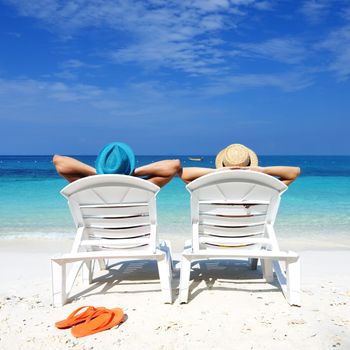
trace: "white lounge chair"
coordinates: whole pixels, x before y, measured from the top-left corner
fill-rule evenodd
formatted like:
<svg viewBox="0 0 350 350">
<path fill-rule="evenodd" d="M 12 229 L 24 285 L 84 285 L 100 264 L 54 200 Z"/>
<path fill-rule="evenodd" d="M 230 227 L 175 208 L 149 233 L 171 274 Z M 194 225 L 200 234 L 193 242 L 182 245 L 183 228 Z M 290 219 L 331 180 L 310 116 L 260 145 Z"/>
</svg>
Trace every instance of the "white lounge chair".
<svg viewBox="0 0 350 350">
<path fill-rule="evenodd" d="M 78 272 L 82 269 L 84 282 L 91 283 L 93 271 L 92 261 L 97 259 L 101 268 L 105 268 L 105 259 L 138 260 L 157 260 L 163 299 L 167 303 L 172 303 L 171 276 L 171 263 L 170 245 L 163 241 L 157 248 L 157 240 L 156 195 L 159 191 L 159 187 L 143 179 L 124 175 L 97 175 L 78 180 L 66 186 L 60 193 L 66 198 L 77 229 L 75 240 L 70 253 L 52 258 L 53 305 L 62 305 L 66 303 Z M 66 274 L 66 267 L 67 263 L 73 263 L 70 273 Z"/>
<path fill-rule="evenodd" d="M 292 305 L 300 305 L 300 266 L 298 254 L 290 251 L 286 252 L 279 249 L 274 229 L 274 224 L 280 202 L 280 195 L 287 190 L 287 186 L 277 179 L 268 175 L 257 172 L 245 170 L 229 170 L 210 174 L 199 178 L 186 186 L 191 195 L 192 242 L 187 242 L 182 257 L 180 281 L 180 302 L 184 303 L 188 302 L 191 262 L 212 259 L 231 259 L 248 258 L 252 265 L 252 269 L 256 268 L 258 259 L 260 259 L 264 278 L 268 283 L 274 280 L 273 270 L 275 271 L 278 281 L 287 300 Z M 285 261 L 286 273 L 285 272 L 281 261 Z"/>
</svg>

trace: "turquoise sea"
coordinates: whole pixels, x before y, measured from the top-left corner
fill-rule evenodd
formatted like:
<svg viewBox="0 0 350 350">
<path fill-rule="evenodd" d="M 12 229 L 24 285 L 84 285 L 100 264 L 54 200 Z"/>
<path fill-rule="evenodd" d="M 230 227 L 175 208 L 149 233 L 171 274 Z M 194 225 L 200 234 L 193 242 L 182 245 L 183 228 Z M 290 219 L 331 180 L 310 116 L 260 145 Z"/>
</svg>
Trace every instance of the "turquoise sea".
<svg viewBox="0 0 350 350">
<path fill-rule="evenodd" d="M 277 165 L 293 165 L 302 167 L 302 175 L 292 184 L 284 195 L 276 227 L 279 237 L 289 239 L 329 242 L 341 241 L 346 246 L 350 247 L 350 156 L 260 156 L 260 166 Z M 65 238 L 74 236 L 74 227 L 65 200 L 58 192 L 68 183 L 58 176 L 51 161 L 51 156 L 0 156 L 0 238 Z M 159 234 L 161 238 L 190 238 L 190 219 L 189 196 L 182 181 L 175 177 L 171 182 L 162 189 L 158 196 L 158 210 Z M 201 156 L 205 158 L 202 162 L 190 161 L 187 156 L 137 156 L 137 166 L 164 159 L 179 158 L 184 166 L 214 167 L 214 156 Z M 74 156 L 82 161 L 94 166 L 95 156 Z"/>
</svg>

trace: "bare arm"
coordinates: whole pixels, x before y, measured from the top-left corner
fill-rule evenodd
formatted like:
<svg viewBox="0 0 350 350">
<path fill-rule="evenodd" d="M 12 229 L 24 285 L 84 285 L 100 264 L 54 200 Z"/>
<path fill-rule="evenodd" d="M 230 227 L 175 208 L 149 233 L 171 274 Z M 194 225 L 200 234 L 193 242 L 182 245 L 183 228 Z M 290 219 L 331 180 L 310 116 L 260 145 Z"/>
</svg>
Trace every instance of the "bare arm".
<svg viewBox="0 0 350 350">
<path fill-rule="evenodd" d="M 180 160 L 165 160 L 146 165 L 135 169 L 133 176 L 146 176 L 147 180 L 161 187 L 168 183 L 176 174 L 180 167 Z M 82 178 L 96 174 L 96 169 L 71 157 L 55 155 L 53 158 L 53 162 L 59 175 L 60 175 L 70 182 L 72 182 Z"/>
<path fill-rule="evenodd" d="M 268 175 L 277 177 L 278 179 L 288 186 L 299 176 L 301 171 L 299 167 L 283 166 L 273 166 L 269 167 L 248 167 L 244 169 L 249 169 L 255 171 L 261 172 Z"/>
<path fill-rule="evenodd" d="M 138 177 L 142 176 L 146 176 L 147 180 L 155 184 L 160 187 L 162 187 L 170 181 L 176 174 L 180 168 L 180 162 L 177 158 L 173 160 L 165 160 L 152 163 L 135 169 L 133 175 Z"/>
<path fill-rule="evenodd" d="M 236 170 L 240 169 L 245 170 L 251 170 L 261 172 L 276 177 L 288 186 L 300 175 L 300 167 L 278 166 L 273 166 L 271 167 L 225 167 L 217 169 L 205 168 L 180 168 L 178 174 L 185 183 L 188 183 L 204 175 L 214 172 L 226 170 Z"/>
<path fill-rule="evenodd" d="M 217 169 L 207 168 L 191 167 L 188 167 L 184 168 L 179 168 L 178 172 L 178 176 L 187 184 L 196 179 L 200 177 L 208 174 L 217 171 Z"/>
<path fill-rule="evenodd" d="M 92 167 L 71 157 L 56 155 L 54 155 L 52 161 L 58 173 L 63 177 L 70 182 L 72 182 L 84 177 L 90 176 L 96 174 L 96 170 Z"/>
</svg>

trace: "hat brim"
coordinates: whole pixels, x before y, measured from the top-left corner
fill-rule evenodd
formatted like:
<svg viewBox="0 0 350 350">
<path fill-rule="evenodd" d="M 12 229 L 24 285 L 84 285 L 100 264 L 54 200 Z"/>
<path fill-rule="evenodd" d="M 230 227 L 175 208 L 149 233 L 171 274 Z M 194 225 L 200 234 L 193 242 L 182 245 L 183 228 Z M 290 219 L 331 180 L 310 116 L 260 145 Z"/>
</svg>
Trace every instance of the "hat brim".
<svg viewBox="0 0 350 350">
<path fill-rule="evenodd" d="M 226 148 L 225 148 L 221 150 L 216 157 L 215 162 L 215 164 L 216 168 L 220 168 L 225 167 L 223 163 Z M 258 166 L 258 158 L 255 152 L 248 148 L 249 147 L 244 146 L 245 148 L 248 152 L 250 159 L 250 165 L 248 166 Z"/>
</svg>

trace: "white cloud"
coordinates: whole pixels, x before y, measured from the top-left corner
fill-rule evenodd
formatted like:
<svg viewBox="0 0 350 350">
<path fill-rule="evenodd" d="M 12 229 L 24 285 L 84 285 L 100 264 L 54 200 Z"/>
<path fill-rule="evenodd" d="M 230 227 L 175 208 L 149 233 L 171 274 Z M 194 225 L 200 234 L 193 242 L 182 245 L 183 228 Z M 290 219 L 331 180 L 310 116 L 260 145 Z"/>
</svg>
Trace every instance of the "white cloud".
<svg viewBox="0 0 350 350">
<path fill-rule="evenodd" d="M 47 83 L 48 97 L 56 100 L 61 102 L 80 101 L 85 101 L 83 100 L 91 101 L 102 96 L 104 92 L 99 88 L 92 86 L 82 84 L 78 84 L 74 86 L 69 86 L 63 83 L 59 82 L 53 83 Z"/>
<path fill-rule="evenodd" d="M 343 18 L 344 18 L 349 21 L 350 19 L 350 7 L 345 8 L 342 12 L 342 14 Z"/>
<path fill-rule="evenodd" d="M 67 80 L 75 80 L 79 78 L 80 75 L 81 77 L 82 72 L 80 71 L 88 69 L 90 69 L 88 70 L 100 68 L 100 65 L 93 64 L 89 64 L 77 59 L 70 59 L 65 61 L 64 61 L 59 64 L 59 71 L 53 75 L 57 78 Z M 79 72 L 80 70 L 79 75 L 78 74 L 78 70 Z"/>
<path fill-rule="evenodd" d="M 98 124 L 102 114 L 103 121 L 113 120 L 122 118 L 121 123 L 129 124 L 132 116 L 134 122 L 147 118 L 151 121 L 159 121 L 162 115 L 167 115 L 172 108 L 172 101 L 176 99 L 180 106 L 183 98 L 177 90 L 169 88 L 156 81 L 128 84 L 124 86 L 103 88 L 93 85 L 74 83 L 64 83 L 60 81 L 48 81 L 23 78 L 21 79 L 0 79 L 0 118 L 40 121 L 46 119 L 52 119 L 64 122 L 69 122 L 77 120 L 91 124 Z M 168 111 L 163 114 L 164 110 Z"/>
<path fill-rule="evenodd" d="M 53 0 L 38 0 L 34 1 L 20 0 L 6 0 L 11 4 L 16 7 L 21 15 L 34 17 L 44 22 L 46 27 L 59 32 L 66 37 L 74 36 L 75 32 L 84 28 L 93 27 L 108 27 L 115 31 L 116 39 L 120 36 L 127 36 L 127 46 L 115 50 L 110 55 L 119 62 L 132 62 L 150 64 L 171 68 L 194 74 L 211 74 L 218 71 L 216 66 L 223 65 L 225 52 L 223 48 L 224 40 L 220 42 L 222 31 L 227 31 L 236 27 L 238 21 L 245 15 L 244 11 L 250 8 L 264 10 L 268 8 L 269 2 L 254 0 L 197 0 L 193 1 L 175 0 L 148 0 L 143 2 L 134 0 L 109 0 L 93 1 L 67 0 L 63 1 Z M 65 76 L 69 77 L 71 72 L 63 72 Z"/>
<path fill-rule="evenodd" d="M 294 39 L 273 38 L 263 42 L 257 43 L 245 43 L 237 45 L 242 51 L 234 51 L 234 55 L 241 55 L 247 57 L 258 57 L 284 63 L 293 64 L 297 64 L 301 62 L 305 59 L 307 52 L 304 47 L 302 43 Z"/>
<path fill-rule="evenodd" d="M 119 50 L 112 55 L 113 60 L 117 62 L 134 62 L 153 67 L 163 66 L 184 71 L 195 75 L 200 74 L 208 74 L 216 73 L 225 69 L 219 65 L 225 63 L 225 59 L 222 52 L 207 40 L 203 40 L 195 43 L 185 42 L 170 42 L 169 40 L 155 39 L 145 43 L 132 45 L 127 48 Z"/>
<path fill-rule="evenodd" d="M 269 1 L 259 1 L 261 2 L 256 2 L 255 4 L 255 8 L 256 8 L 260 10 L 269 10 L 273 9 L 273 4 Z"/>
<path fill-rule="evenodd" d="M 230 6 L 230 1 L 228 0 L 212 0 L 206 1 L 198 0 L 194 0 L 191 5 L 205 12 L 218 10 L 223 9 L 228 9 Z"/>
<path fill-rule="evenodd" d="M 40 103 L 41 99 L 62 102 L 90 101 L 100 97 L 103 95 L 103 90 L 95 86 L 80 84 L 72 85 L 68 85 L 59 81 L 55 82 L 40 80 L 28 79 L 25 78 L 21 79 L 15 79 L 11 80 L 7 79 L 0 79 L 0 96 L 4 98 L 3 102 L 6 106 L 6 97 L 12 96 L 11 100 L 15 100 L 19 106 L 22 102 L 26 105 L 32 104 L 34 105 Z"/>
<path fill-rule="evenodd" d="M 105 122 L 116 120 L 121 124 L 128 125 L 132 117 L 132 124 L 143 122 L 159 124 L 173 117 L 179 122 L 186 122 L 186 118 L 200 118 L 201 114 L 208 114 L 211 109 L 216 108 L 210 99 L 219 95 L 225 95 L 246 89 L 265 87 L 272 87 L 288 91 L 294 91 L 310 85 L 310 80 L 296 73 L 276 75 L 250 74 L 217 78 L 214 82 L 204 82 L 200 88 L 194 88 L 190 85 L 184 86 L 180 89 L 174 84 L 156 81 L 135 82 L 116 87 L 109 87 L 103 88 L 93 85 L 73 83 L 68 84 L 61 81 L 51 81 L 28 79 L 0 79 L 0 119 L 4 118 L 22 121 L 30 120 L 39 122 L 43 120 L 53 120 L 57 122 L 69 123 L 75 121 L 92 125 L 100 124 L 101 120 Z"/>
<path fill-rule="evenodd" d="M 246 5 L 244 6 L 250 5 L 256 3 L 256 1 L 252 0 L 230 0 L 231 3 L 235 5 Z"/>
<path fill-rule="evenodd" d="M 70 59 L 61 63 L 61 67 L 64 69 L 73 69 L 80 68 L 84 66 L 86 66 L 86 64 L 79 60 L 75 59 Z"/>
<path fill-rule="evenodd" d="M 14 38 L 17 38 L 18 39 L 22 37 L 22 34 L 18 32 L 8 32 L 6 33 L 9 37 L 10 36 Z"/>
<path fill-rule="evenodd" d="M 305 0 L 301 8 L 301 10 L 302 14 L 306 16 L 308 20 L 309 20 L 314 23 L 316 23 L 320 21 L 325 15 L 327 15 L 330 8 L 331 4 L 329 0 Z"/>
<path fill-rule="evenodd" d="M 317 46 L 320 49 L 326 50 L 330 52 L 331 56 L 331 61 L 328 66 L 328 70 L 332 71 L 335 73 L 339 80 L 343 80 L 347 79 L 350 75 L 350 25 L 346 25 L 343 27 L 338 29 L 331 32 L 328 36 L 322 43 Z"/>
<path fill-rule="evenodd" d="M 233 76 L 229 76 L 218 79 L 202 89 L 202 93 L 210 96 L 230 94 L 235 91 L 239 91 L 253 88 L 268 87 L 277 88 L 287 92 L 296 91 L 305 88 L 313 84 L 312 78 L 302 73 L 294 72 L 289 73 L 273 74 L 244 74 Z"/>
<path fill-rule="evenodd" d="M 6 0 L 16 7 L 21 15 L 34 17 L 42 21 L 45 26 L 66 36 L 74 36 L 76 32 L 85 28 L 108 28 L 115 32 L 115 42 L 111 41 L 110 47 L 118 43 L 119 47 L 114 49 L 107 48 L 102 54 L 104 59 L 114 63 L 137 64 L 146 69 L 168 68 L 194 76 L 204 76 L 215 81 L 224 76 L 230 76 L 239 70 L 239 60 L 234 60 L 235 56 L 243 58 L 259 58 L 299 66 L 299 73 L 251 74 L 240 75 L 236 73 L 236 80 L 243 79 L 240 86 L 244 88 L 251 86 L 275 86 L 289 91 L 309 85 L 309 79 L 302 76 L 302 65 L 309 54 L 301 39 L 276 37 L 259 42 L 247 43 L 228 42 L 226 31 L 236 31 L 244 17 L 248 19 L 248 11 L 271 10 L 273 5 L 272 1 L 252 0 L 147 0 L 143 1 L 129 0 L 89 0 L 85 1 L 75 0 L 38 0 L 31 2 L 24 0 Z M 56 78 L 72 81 L 78 78 L 77 70 L 88 68 L 97 68 L 77 59 L 72 59 L 61 63 L 60 70 L 55 74 Z M 323 1 L 303 1 L 303 11 L 311 16 L 322 8 L 327 8 L 327 2 Z M 240 89 L 239 85 L 228 82 L 227 89 Z M 69 98 L 60 91 L 61 98 Z M 286 78 L 286 84 L 281 81 L 282 77 Z M 79 70 L 79 76 L 84 73 Z"/>
</svg>

